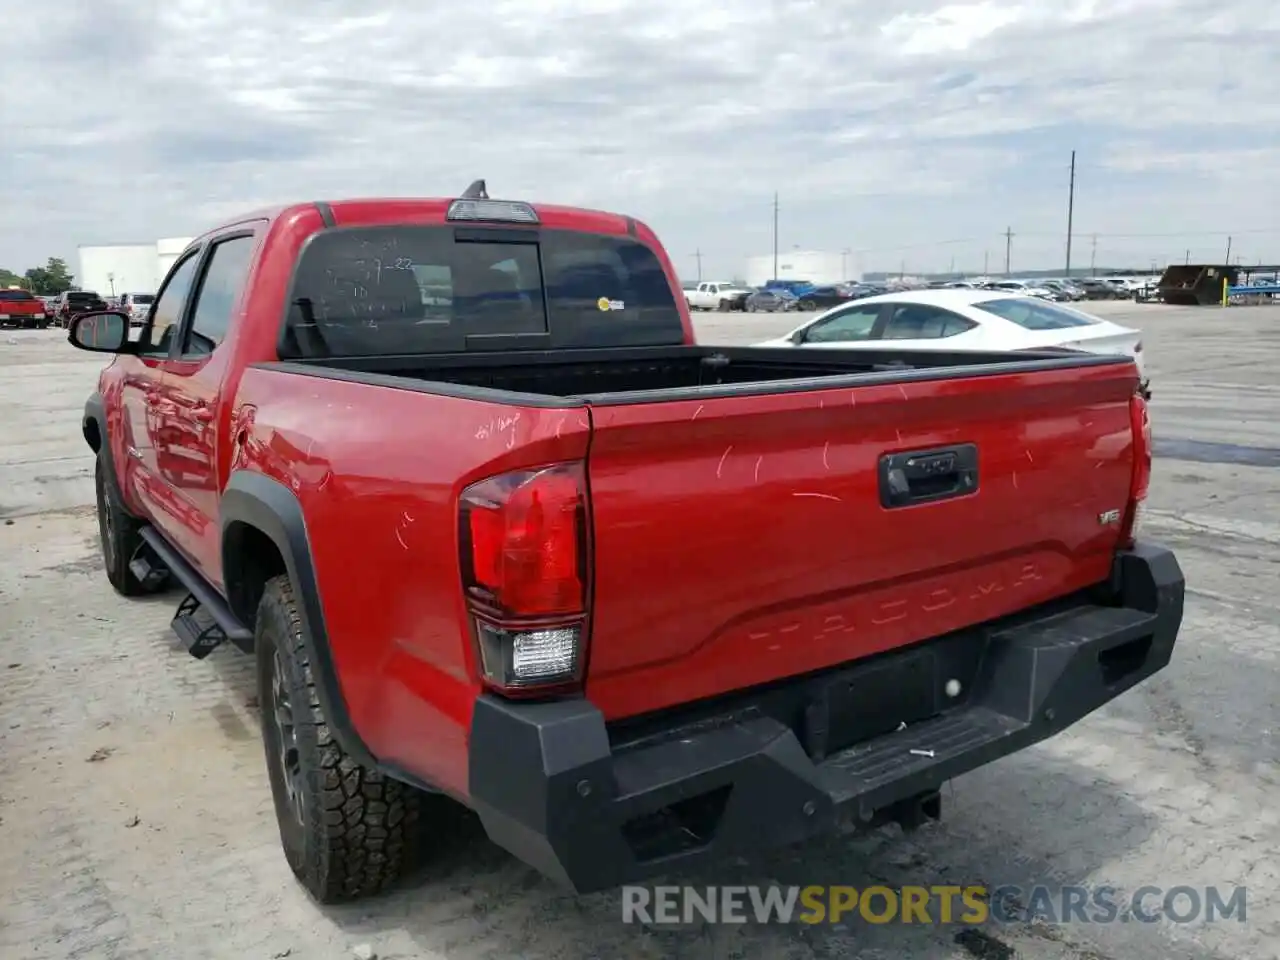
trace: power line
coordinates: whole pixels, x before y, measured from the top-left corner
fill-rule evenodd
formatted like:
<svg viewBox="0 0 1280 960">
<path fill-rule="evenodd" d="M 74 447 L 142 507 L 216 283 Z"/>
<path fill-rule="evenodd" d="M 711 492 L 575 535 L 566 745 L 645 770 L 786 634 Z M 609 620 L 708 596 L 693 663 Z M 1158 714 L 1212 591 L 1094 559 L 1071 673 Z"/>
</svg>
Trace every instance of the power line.
<svg viewBox="0 0 1280 960">
<path fill-rule="evenodd" d="M 1072 234 L 1076 238 L 1096 236 L 1106 239 L 1141 239 L 1207 237 L 1221 237 L 1247 235 L 1280 235 L 1280 228 L 1261 228 L 1250 230 L 1215 231 L 1184 231 L 1165 233 L 1092 233 Z M 1060 234 L 1045 232 L 1025 232 L 1019 236 L 1028 237 L 1054 237 Z"/>
</svg>

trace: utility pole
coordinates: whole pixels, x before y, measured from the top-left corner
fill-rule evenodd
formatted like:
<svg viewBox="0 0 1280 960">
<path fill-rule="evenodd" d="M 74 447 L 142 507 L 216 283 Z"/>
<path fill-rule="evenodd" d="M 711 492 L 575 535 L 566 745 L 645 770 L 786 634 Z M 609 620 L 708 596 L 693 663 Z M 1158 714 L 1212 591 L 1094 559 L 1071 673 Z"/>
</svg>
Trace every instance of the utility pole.
<svg viewBox="0 0 1280 960">
<path fill-rule="evenodd" d="M 697 264 L 697 279 L 700 283 L 702 280 L 702 256 L 699 248 L 695 252 L 695 256 Z"/>
<path fill-rule="evenodd" d="M 1071 262 L 1073 219 L 1076 151 L 1072 150 L 1071 156 L 1067 228 L 1065 276 L 1069 278 L 1071 274 Z"/>
<path fill-rule="evenodd" d="M 1011 228 L 1008 226 L 1005 234 L 1006 242 L 1005 272 L 1006 277 L 1010 275 L 1011 265 L 1011 243 L 1014 235 Z"/>
<path fill-rule="evenodd" d="M 1225 262 L 1226 266 L 1230 266 L 1231 249 L 1232 245 L 1232 237 L 1230 235 L 1227 242 L 1227 250 Z"/>
<path fill-rule="evenodd" d="M 989 272 L 989 250 L 984 249 L 983 272 L 983 276 L 986 277 Z"/>
<path fill-rule="evenodd" d="M 1185 253 L 1184 261 L 1184 265 L 1189 265 L 1189 258 L 1190 252 L 1188 248 Z"/>
<path fill-rule="evenodd" d="M 955 272 L 955 260 L 954 255 L 950 259 L 949 271 L 948 272 L 950 276 L 954 276 Z"/>
<path fill-rule="evenodd" d="M 778 280 L 778 233 L 779 211 L 779 202 L 778 193 L 775 192 L 773 204 L 773 278 Z"/>
<path fill-rule="evenodd" d="M 1097 235 L 1096 233 L 1092 235 L 1091 242 L 1091 251 L 1090 270 L 1091 274 L 1096 273 L 1096 261 Z"/>
</svg>

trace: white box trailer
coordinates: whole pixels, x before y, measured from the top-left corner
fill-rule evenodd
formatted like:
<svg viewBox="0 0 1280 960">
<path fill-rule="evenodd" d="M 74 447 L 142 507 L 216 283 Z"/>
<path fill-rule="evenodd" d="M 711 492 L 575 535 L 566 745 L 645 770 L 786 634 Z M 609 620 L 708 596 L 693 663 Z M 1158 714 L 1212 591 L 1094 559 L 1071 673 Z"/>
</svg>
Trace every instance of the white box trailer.
<svg viewBox="0 0 1280 960">
<path fill-rule="evenodd" d="M 848 275 L 855 267 L 853 255 L 817 250 L 779 251 L 777 258 L 777 276 L 774 275 L 775 263 L 773 254 L 757 256 L 748 259 L 746 267 L 746 279 L 750 286 L 761 286 L 773 279 L 806 281 L 821 285 L 845 282 L 853 278 Z"/>
<path fill-rule="evenodd" d="M 78 246 L 79 268 L 76 274 L 76 283 L 81 289 L 94 291 L 104 297 L 113 297 L 128 293 L 153 294 L 157 292 L 161 283 L 175 260 L 191 242 L 193 238 L 173 237 L 145 243 L 128 243 Z"/>
<path fill-rule="evenodd" d="M 93 291 L 103 297 L 112 297 L 127 293 L 155 293 L 156 247 L 154 242 L 95 245 L 82 245 L 78 247 L 79 264 L 75 276 L 75 284 L 85 291 Z"/>
<path fill-rule="evenodd" d="M 156 286 L 157 290 L 175 261 L 186 248 L 190 245 L 194 238 L 184 237 L 176 237 L 172 238 L 162 238 L 155 243 L 156 267 Z"/>
</svg>

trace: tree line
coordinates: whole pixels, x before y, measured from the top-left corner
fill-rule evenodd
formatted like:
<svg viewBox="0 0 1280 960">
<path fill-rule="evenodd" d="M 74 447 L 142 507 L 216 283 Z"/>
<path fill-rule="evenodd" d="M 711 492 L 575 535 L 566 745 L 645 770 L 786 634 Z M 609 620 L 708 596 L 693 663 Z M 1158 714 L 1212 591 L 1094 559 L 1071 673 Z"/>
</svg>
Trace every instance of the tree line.
<svg viewBox="0 0 1280 960">
<path fill-rule="evenodd" d="M 67 263 L 62 258 L 50 257 L 44 266 L 31 268 L 20 274 L 4 268 L 0 268 L 0 288 L 20 287 L 40 296 L 55 296 L 74 288 L 74 275 L 70 273 Z"/>
</svg>

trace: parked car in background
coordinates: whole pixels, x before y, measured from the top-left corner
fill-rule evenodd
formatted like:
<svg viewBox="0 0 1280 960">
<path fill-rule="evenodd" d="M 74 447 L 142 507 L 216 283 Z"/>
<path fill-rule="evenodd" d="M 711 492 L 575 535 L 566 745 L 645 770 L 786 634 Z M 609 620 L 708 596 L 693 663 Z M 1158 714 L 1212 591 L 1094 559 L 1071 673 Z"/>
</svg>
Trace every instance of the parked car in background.
<svg viewBox="0 0 1280 960">
<path fill-rule="evenodd" d="M 45 302 L 31 292 L 19 287 L 0 288 L 0 326 L 12 326 L 28 329 L 43 329 L 49 326 L 51 320 Z"/>
<path fill-rule="evenodd" d="M 817 286 L 800 295 L 797 306 L 800 311 L 809 311 L 825 309 L 857 298 L 852 288 L 844 285 L 828 285 L 826 286 Z"/>
<path fill-rule="evenodd" d="M 54 322 L 61 326 L 68 326 L 72 319 L 82 313 L 98 310 L 103 310 L 108 308 L 106 301 L 94 291 L 68 291 L 59 295 L 55 312 Z"/>
<path fill-rule="evenodd" d="M 772 279 L 765 282 L 760 289 L 769 290 L 784 290 L 799 297 L 817 285 L 808 280 L 788 279 Z"/>
<path fill-rule="evenodd" d="M 1086 292 L 1086 299 L 1095 300 L 1109 300 L 1118 298 L 1118 292 L 1114 286 L 1099 278 L 1086 278 L 1078 281 L 1079 286 Z"/>
<path fill-rule="evenodd" d="M 729 282 L 701 282 L 691 291 L 685 290 L 686 301 L 691 310 L 715 310 L 726 311 L 743 309 L 746 299 L 753 292 L 749 289 Z"/>
<path fill-rule="evenodd" d="M 1077 309 L 1020 294 L 980 290 L 923 290 L 888 294 L 859 301 L 827 311 L 783 336 L 756 344 L 762 347 L 795 347 L 967 351 L 1014 351 L 1059 348 L 1104 354 L 1123 354 L 1132 358 L 1138 369 L 1142 391 L 1149 396 L 1140 331 L 1092 316 Z"/>
<path fill-rule="evenodd" d="M 1042 286 L 1058 294 L 1063 301 L 1079 301 L 1085 299 L 1085 294 L 1083 290 L 1068 281 L 1059 279 L 1044 279 L 1037 282 Z"/>
<path fill-rule="evenodd" d="M 786 289 L 760 289 L 750 294 L 745 301 L 745 311 L 750 312 L 782 312 L 798 309 L 799 298 Z"/>
<path fill-rule="evenodd" d="M 1064 295 L 1035 281 L 1008 279 L 1006 280 L 992 281 L 989 285 L 989 289 L 1007 293 L 1016 293 L 1025 296 L 1031 296 L 1050 301 L 1058 301 L 1067 299 Z"/>
<path fill-rule="evenodd" d="M 145 293 L 123 293 L 119 299 L 119 308 L 130 315 L 130 322 L 132 326 L 141 326 L 145 321 L 155 298 L 153 294 Z"/>
<path fill-rule="evenodd" d="M 1126 278 L 1112 277 L 1101 277 L 1100 280 L 1110 288 L 1115 299 L 1127 299 L 1132 298 L 1134 292 Z"/>
</svg>

